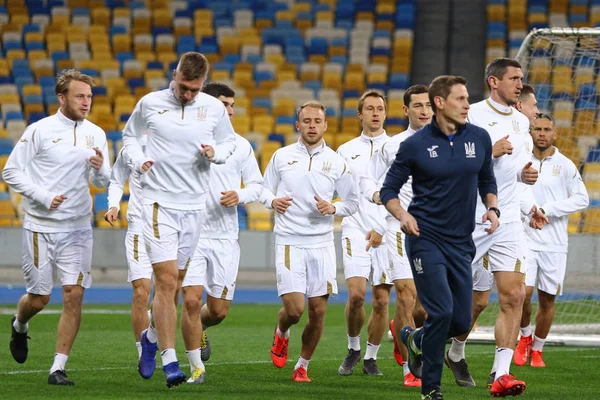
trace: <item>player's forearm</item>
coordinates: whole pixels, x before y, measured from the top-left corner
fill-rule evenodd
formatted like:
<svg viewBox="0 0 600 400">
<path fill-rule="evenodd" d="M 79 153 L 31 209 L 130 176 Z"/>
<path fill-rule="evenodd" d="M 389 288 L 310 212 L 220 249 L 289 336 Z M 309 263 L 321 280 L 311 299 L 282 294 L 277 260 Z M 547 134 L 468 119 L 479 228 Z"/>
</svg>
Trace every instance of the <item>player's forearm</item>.
<svg viewBox="0 0 600 400">
<path fill-rule="evenodd" d="M 488 209 L 492 207 L 498 208 L 498 203 L 497 196 L 495 193 L 486 193 L 482 198 L 484 204 Z"/>
<path fill-rule="evenodd" d="M 546 216 L 551 217 L 557 218 L 570 215 L 571 214 L 584 209 L 589 206 L 589 198 L 587 194 L 579 193 L 567 199 L 562 200 L 553 202 L 549 202 L 541 206 Z"/>
<path fill-rule="evenodd" d="M 242 189 L 237 190 L 238 195 L 240 204 L 247 204 L 255 201 L 259 199 L 263 190 L 263 186 L 257 182 L 253 184 L 248 184 Z"/>
<path fill-rule="evenodd" d="M 388 201 L 384 203 L 385 206 L 388 211 L 392 216 L 398 220 L 400 220 L 402 215 L 407 211 L 403 209 L 401 205 L 400 201 L 397 197 L 395 198 L 389 199 Z"/>
<path fill-rule="evenodd" d="M 11 166 L 7 165 L 2 172 L 2 178 L 15 192 L 25 197 L 47 206 L 49 208 L 54 196 L 51 192 L 42 188 L 38 185 L 34 184 L 30 178 L 19 168 L 15 168 Z"/>
</svg>

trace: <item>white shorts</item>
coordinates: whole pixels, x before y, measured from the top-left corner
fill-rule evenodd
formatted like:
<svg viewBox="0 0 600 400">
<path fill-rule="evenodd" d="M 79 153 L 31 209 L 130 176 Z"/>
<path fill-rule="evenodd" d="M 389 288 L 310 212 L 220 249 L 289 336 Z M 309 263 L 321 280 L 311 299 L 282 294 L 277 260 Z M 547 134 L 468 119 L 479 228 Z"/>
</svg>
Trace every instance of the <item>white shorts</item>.
<svg viewBox="0 0 600 400">
<path fill-rule="evenodd" d="M 303 293 L 310 298 L 328 295 L 334 295 L 338 293 L 336 278 L 336 256 L 334 242 L 311 246 L 287 245 L 276 245 L 276 267 L 278 296 L 290 293 Z"/>
<path fill-rule="evenodd" d="M 510 272 L 525 273 L 525 241 L 523 228 L 520 222 L 512 222 L 505 224 L 501 224 L 495 232 L 491 235 L 484 231 L 487 225 L 477 224 L 473 233 L 473 240 L 476 247 L 476 254 L 472 264 L 473 282 L 473 290 L 478 291 L 486 291 L 492 289 L 494 282 L 493 272 L 505 271 Z"/>
<path fill-rule="evenodd" d="M 355 237 L 346 236 L 342 238 L 343 260 L 345 279 L 356 277 L 362 277 L 370 281 L 373 286 L 385 284 L 392 285 L 387 250 L 385 243 L 376 248 L 371 248 L 367 253 L 366 248 L 368 241 L 363 237 Z"/>
<path fill-rule="evenodd" d="M 207 294 L 214 298 L 219 298 L 225 300 L 233 300 L 240 259 L 240 248 L 237 240 L 219 239 L 211 239 L 201 238 L 186 273 L 182 286 L 203 286 Z"/>
<path fill-rule="evenodd" d="M 43 295 L 50 295 L 53 287 L 53 274 L 55 267 L 62 285 L 76 285 L 90 289 L 92 281 L 91 268 L 93 240 L 91 227 L 85 229 L 69 232 L 47 233 L 39 233 L 23 228 L 23 270 L 26 283 L 26 289 L 28 293 Z"/>
<path fill-rule="evenodd" d="M 388 231 L 386 233 L 386 247 L 387 247 L 390 269 L 391 281 L 407 279 L 413 279 L 412 270 L 405 249 L 405 234 L 400 231 Z"/>
<path fill-rule="evenodd" d="M 526 286 L 534 287 L 537 279 L 537 287 L 544 292 L 558 296 L 562 294 L 567 262 L 567 253 L 552 252 L 529 250 L 526 265 Z"/>
<path fill-rule="evenodd" d="M 127 231 L 125 241 L 126 255 L 128 266 L 128 282 L 132 282 L 141 279 L 151 279 L 152 277 L 153 269 L 147 254 L 143 235 Z"/>
<path fill-rule="evenodd" d="M 182 270 L 187 267 L 194 253 L 199 239 L 201 219 L 204 215 L 204 210 L 179 210 L 162 207 L 157 203 L 142 205 L 143 213 L 143 234 L 148 258 L 152 264 L 176 260 L 178 268 Z"/>
</svg>

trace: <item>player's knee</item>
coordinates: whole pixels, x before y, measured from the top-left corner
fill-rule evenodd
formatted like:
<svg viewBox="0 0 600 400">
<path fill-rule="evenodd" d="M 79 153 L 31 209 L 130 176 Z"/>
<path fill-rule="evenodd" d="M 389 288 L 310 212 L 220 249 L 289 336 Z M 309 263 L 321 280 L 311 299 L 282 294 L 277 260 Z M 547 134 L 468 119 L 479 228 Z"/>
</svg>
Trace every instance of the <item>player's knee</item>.
<svg viewBox="0 0 600 400">
<path fill-rule="evenodd" d="M 134 304 L 143 306 L 144 308 L 147 304 L 149 299 L 149 292 L 145 287 L 137 286 L 139 287 L 134 287 L 133 296 L 132 300 Z"/>
<path fill-rule="evenodd" d="M 383 296 L 379 296 L 379 297 L 373 299 L 372 304 L 374 313 L 381 314 L 387 311 L 389 303 L 389 299 Z"/>
<path fill-rule="evenodd" d="M 477 315 L 481 314 L 487 307 L 489 303 L 489 298 L 487 297 L 476 297 L 473 304 L 473 308 Z"/>
<path fill-rule="evenodd" d="M 34 309 L 39 311 L 40 310 L 44 309 L 47 304 L 49 303 L 50 299 L 50 295 L 34 295 L 30 294 L 29 297 L 29 305 Z"/>
<path fill-rule="evenodd" d="M 202 306 L 202 297 L 196 293 L 192 291 L 185 291 L 184 289 L 183 296 L 183 305 L 187 313 L 192 314 L 199 314 Z"/>
<path fill-rule="evenodd" d="M 364 306 L 365 294 L 363 291 L 357 290 L 353 290 L 349 293 L 348 304 L 349 302 L 349 307 L 353 309 L 360 308 Z"/>
<path fill-rule="evenodd" d="M 293 325 L 299 323 L 300 320 L 302 316 L 302 312 L 299 310 L 295 309 L 290 312 L 288 311 L 287 315 L 288 317 L 288 322 L 292 324 Z"/>
<path fill-rule="evenodd" d="M 408 290 L 397 293 L 396 298 L 396 303 L 397 307 L 406 310 L 414 310 L 416 303 L 416 293 L 409 290 Z"/>
<path fill-rule="evenodd" d="M 525 292 L 524 288 L 521 284 L 520 286 L 512 288 L 504 292 L 500 297 L 501 302 L 501 307 L 503 310 L 517 308 L 521 309 L 525 299 Z"/>
<path fill-rule="evenodd" d="M 211 319 L 215 322 L 215 324 L 221 323 L 227 316 L 228 314 L 228 308 L 218 308 L 220 309 L 210 310 Z"/>
</svg>

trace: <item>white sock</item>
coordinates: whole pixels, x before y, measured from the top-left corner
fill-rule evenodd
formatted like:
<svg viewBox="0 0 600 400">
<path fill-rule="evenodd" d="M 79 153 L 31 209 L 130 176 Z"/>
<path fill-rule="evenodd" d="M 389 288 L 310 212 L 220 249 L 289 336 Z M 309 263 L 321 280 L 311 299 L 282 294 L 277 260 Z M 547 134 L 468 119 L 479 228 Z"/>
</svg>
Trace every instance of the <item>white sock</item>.
<svg viewBox="0 0 600 400">
<path fill-rule="evenodd" d="M 525 327 L 520 329 L 521 336 L 525 337 L 529 337 L 532 335 L 531 324 L 530 324 Z"/>
<path fill-rule="evenodd" d="M 496 374 L 496 379 L 510 372 L 510 365 L 513 357 L 514 351 L 508 348 L 498 348 L 496 352 L 497 365 Z"/>
<path fill-rule="evenodd" d="M 360 351 L 361 350 L 360 343 L 360 334 L 359 336 L 353 337 L 348 336 L 348 348 L 356 351 Z"/>
<path fill-rule="evenodd" d="M 177 357 L 176 354 L 175 349 L 171 348 L 169 349 L 165 349 L 165 350 L 161 352 L 161 358 L 163 367 L 164 366 L 166 366 L 171 363 L 177 361 Z"/>
<path fill-rule="evenodd" d="M 16 318 L 14 322 L 13 325 L 13 326 L 18 333 L 27 333 L 28 329 L 28 322 L 24 323 L 18 322 L 20 321 Z M 15 316 L 16 317 L 16 313 Z"/>
<path fill-rule="evenodd" d="M 465 359 L 465 350 L 466 340 L 464 341 L 457 340 L 456 338 L 452 338 L 452 341 L 448 354 L 449 359 L 454 362 L 459 362 L 460 360 Z"/>
<path fill-rule="evenodd" d="M 151 324 L 150 324 L 148 329 L 147 330 L 147 335 L 148 341 L 150 341 L 152 343 L 157 343 L 158 339 L 157 334 L 155 327 Z"/>
<path fill-rule="evenodd" d="M 141 358 L 142 351 L 141 342 L 136 342 L 136 346 L 138 353 L 138 360 L 142 359 Z"/>
<path fill-rule="evenodd" d="M 409 374 L 410 372 L 410 370 L 408 366 L 408 362 L 404 362 L 402 363 L 403 371 L 403 375 L 405 376 Z"/>
<path fill-rule="evenodd" d="M 531 349 L 533 351 L 542 351 L 543 349 L 543 347 L 546 341 L 546 339 L 542 339 L 534 335 L 534 338 Z"/>
<path fill-rule="evenodd" d="M 300 357 L 294 368 L 294 369 L 298 369 L 300 367 L 304 367 L 305 371 L 306 370 L 308 369 L 308 365 L 310 361 L 311 360 L 307 360 L 301 357 Z"/>
<path fill-rule="evenodd" d="M 54 361 L 52 366 L 50 370 L 50 374 L 58 370 L 64 371 L 69 356 L 64 354 L 56 353 L 55 354 Z"/>
<path fill-rule="evenodd" d="M 281 331 L 278 325 L 277 330 L 277 335 L 282 338 L 287 339 L 288 339 L 290 335 L 290 331 L 289 329 L 285 332 L 281 332 Z"/>
<path fill-rule="evenodd" d="M 498 348 L 496 345 L 495 350 L 495 352 L 493 364 L 492 369 L 490 373 L 491 374 L 495 374 L 495 373 L 497 369 L 497 358 L 496 356 Z"/>
<path fill-rule="evenodd" d="M 147 313 L 148 317 L 151 324 L 152 318 L 152 312 L 149 308 L 147 311 Z"/>
<path fill-rule="evenodd" d="M 201 359 L 201 353 L 200 348 L 197 349 L 188 351 L 187 349 L 186 351 L 186 355 L 188 359 L 190 365 L 191 373 L 193 373 L 196 369 L 200 369 L 205 370 L 205 367 Z"/>
<path fill-rule="evenodd" d="M 380 347 L 380 345 L 375 345 L 368 342 L 367 343 L 367 348 L 364 359 L 366 360 L 371 359 L 377 360 L 377 354 Z"/>
</svg>

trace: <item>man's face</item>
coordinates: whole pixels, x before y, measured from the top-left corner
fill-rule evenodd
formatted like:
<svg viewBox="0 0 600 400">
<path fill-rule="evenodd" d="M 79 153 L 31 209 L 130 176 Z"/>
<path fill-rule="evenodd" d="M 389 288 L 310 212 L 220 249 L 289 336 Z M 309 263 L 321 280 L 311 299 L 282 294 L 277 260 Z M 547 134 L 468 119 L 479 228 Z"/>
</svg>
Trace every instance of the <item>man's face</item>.
<svg viewBox="0 0 600 400">
<path fill-rule="evenodd" d="M 436 104 L 440 113 L 450 122 L 460 125 L 465 125 L 470 106 L 468 101 L 469 97 L 466 86 L 461 84 L 454 84 L 452 87 L 447 99 L 445 100 L 440 97 L 435 98 L 441 100 L 441 106 Z"/>
<path fill-rule="evenodd" d="M 422 93 L 418 94 L 414 94 L 410 96 L 410 106 L 403 105 L 403 110 L 407 116 L 412 127 L 419 129 L 430 123 L 433 115 L 428 93 Z"/>
<path fill-rule="evenodd" d="M 368 96 L 364 100 L 362 111 L 357 113 L 364 131 L 375 132 L 383 128 L 386 117 L 385 101 L 380 97 L 376 96 Z"/>
<path fill-rule="evenodd" d="M 528 118 L 530 122 L 530 126 L 533 126 L 537 115 L 539 114 L 539 110 L 537 107 L 537 101 L 534 94 L 528 94 L 524 96 L 523 95 L 521 100 L 519 100 L 515 107 Z"/>
<path fill-rule="evenodd" d="M 234 107 L 235 101 L 233 97 L 226 97 L 222 95 L 221 94 L 218 98 L 224 105 L 230 118 L 231 119 L 234 115 Z"/>
<path fill-rule="evenodd" d="M 325 120 L 325 116 L 323 112 L 320 108 L 306 107 L 300 112 L 296 125 L 296 129 L 300 132 L 302 141 L 308 146 L 312 146 L 320 143 L 327 128 L 327 123 Z"/>
<path fill-rule="evenodd" d="M 86 118 L 89 114 L 92 104 L 92 90 L 91 86 L 84 82 L 78 81 L 71 81 L 69 84 L 69 89 L 65 95 L 59 94 L 58 98 L 61 106 L 61 110 L 66 117 L 74 121 L 80 121 Z"/>
<path fill-rule="evenodd" d="M 492 90 L 496 90 L 499 97 L 506 105 L 511 106 L 515 105 L 518 101 L 518 98 L 523 87 L 522 83 L 523 81 L 523 73 L 520 68 L 512 67 L 507 67 L 507 68 L 504 74 L 501 78 L 494 77 L 490 77 L 489 81 Z"/>
<path fill-rule="evenodd" d="M 179 73 L 175 70 L 173 74 L 173 79 L 175 83 L 175 95 L 181 103 L 182 105 L 186 105 L 188 103 L 193 100 L 200 91 L 203 86 L 206 79 L 205 77 L 192 80 L 184 80 L 183 75 Z"/>
<path fill-rule="evenodd" d="M 557 137 L 556 131 L 553 125 L 553 122 L 545 118 L 536 118 L 533 128 L 531 131 L 534 147 L 541 151 L 543 151 L 547 149 L 553 145 Z"/>
</svg>

